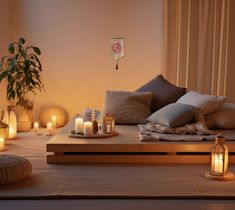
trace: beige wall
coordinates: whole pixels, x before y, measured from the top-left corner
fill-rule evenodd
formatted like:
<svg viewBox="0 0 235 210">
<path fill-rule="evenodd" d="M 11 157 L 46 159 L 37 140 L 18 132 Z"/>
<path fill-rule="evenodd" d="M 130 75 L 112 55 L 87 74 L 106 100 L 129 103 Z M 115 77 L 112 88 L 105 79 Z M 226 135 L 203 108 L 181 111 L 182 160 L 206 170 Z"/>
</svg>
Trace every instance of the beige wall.
<svg viewBox="0 0 235 210">
<path fill-rule="evenodd" d="M 87 107 L 94 107 L 101 108 L 102 104 L 103 95 L 106 89 L 129 90 L 134 90 L 139 86 L 152 78 L 157 74 L 161 72 L 162 66 L 162 0 L 49 0 L 10 0 L 10 13 L 9 18 L 11 22 L 9 27 L 11 39 L 16 39 L 20 36 L 25 37 L 29 42 L 39 46 L 42 51 L 41 59 L 43 66 L 43 76 L 46 92 L 41 94 L 37 94 L 35 101 L 35 109 L 36 115 L 41 108 L 50 105 L 58 105 L 64 107 L 69 113 L 70 117 L 74 114 L 82 110 Z M 109 37 L 118 36 L 125 37 L 126 46 L 125 56 L 120 62 L 118 71 L 115 70 L 115 63 L 110 54 L 109 46 Z"/>
<path fill-rule="evenodd" d="M 4 55 L 6 54 L 6 44 L 8 43 L 9 39 L 9 32 L 8 28 L 9 24 L 9 17 L 8 0 L 0 0 L 0 38 L 0 58 Z M 5 90 L 5 84 L 1 83 L 0 86 L 0 111 L 5 108 L 7 104 Z"/>
</svg>

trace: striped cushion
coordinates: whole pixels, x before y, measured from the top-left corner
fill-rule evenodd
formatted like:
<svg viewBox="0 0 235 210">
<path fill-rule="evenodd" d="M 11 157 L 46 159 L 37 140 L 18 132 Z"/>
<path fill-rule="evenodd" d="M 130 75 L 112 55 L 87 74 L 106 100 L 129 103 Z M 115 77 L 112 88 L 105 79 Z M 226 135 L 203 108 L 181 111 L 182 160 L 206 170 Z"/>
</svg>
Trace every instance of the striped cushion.
<svg viewBox="0 0 235 210">
<path fill-rule="evenodd" d="M 23 157 L 11 155 L 9 154 L 2 154 L 4 155 L 0 155 L 0 184 L 7 184 L 19 181 L 27 177 L 31 174 L 32 170 L 32 166 L 29 160 Z"/>
</svg>

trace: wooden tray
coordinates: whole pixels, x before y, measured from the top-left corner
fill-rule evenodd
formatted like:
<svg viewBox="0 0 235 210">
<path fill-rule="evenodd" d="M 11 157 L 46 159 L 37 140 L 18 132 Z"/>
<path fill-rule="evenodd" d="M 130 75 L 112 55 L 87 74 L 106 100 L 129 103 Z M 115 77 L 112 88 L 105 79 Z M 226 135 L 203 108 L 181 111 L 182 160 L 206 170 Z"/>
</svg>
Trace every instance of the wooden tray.
<svg viewBox="0 0 235 210">
<path fill-rule="evenodd" d="M 117 134 L 115 131 L 114 133 L 108 134 L 99 134 L 101 133 L 97 134 L 94 134 L 90 136 L 86 136 L 81 134 L 74 134 L 70 133 L 69 136 L 69 137 L 74 138 L 80 138 L 89 139 L 104 138 L 112 137 L 117 135 Z"/>
</svg>

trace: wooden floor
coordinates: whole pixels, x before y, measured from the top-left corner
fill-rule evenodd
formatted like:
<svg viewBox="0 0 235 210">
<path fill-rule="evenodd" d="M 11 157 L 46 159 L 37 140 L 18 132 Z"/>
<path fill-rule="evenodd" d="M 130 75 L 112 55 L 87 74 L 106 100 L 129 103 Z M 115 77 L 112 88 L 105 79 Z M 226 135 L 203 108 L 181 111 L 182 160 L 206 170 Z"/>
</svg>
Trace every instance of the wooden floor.
<svg viewBox="0 0 235 210">
<path fill-rule="evenodd" d="M 52 138 L 47 144 L 47 163 L 146 163 L 153 164 L 151 163 L 162 164 L 197 163 L 209 163 L 210 159 L 210 149 L 214 143 L 210 141 L 190 142 L 169 142 L 165 141 L 153 142 L 141 142 L 138 135 L 139 131 L 137 127 L 133 126 L 121 126 L 117 128 L 118 135 L 110 138 L 98 139 L 92 139 L 72 138 L 68 137 L 69 131 L 67 128 Z M 235 163 L 235 141 L 227 142 L 230 154 L 230 163 Z"/>
</svg>

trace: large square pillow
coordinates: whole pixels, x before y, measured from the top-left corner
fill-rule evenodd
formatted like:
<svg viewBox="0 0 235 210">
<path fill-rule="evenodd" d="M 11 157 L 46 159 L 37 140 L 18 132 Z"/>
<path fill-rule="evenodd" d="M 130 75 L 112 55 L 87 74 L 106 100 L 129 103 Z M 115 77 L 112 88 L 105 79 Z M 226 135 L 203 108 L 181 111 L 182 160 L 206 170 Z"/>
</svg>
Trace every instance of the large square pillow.
<svg viewBox="0 0 235 210">
<path fill-rule="evenodd" d="M 209 128 L 214 129 L 235 129 L 235 104 L 233 103 L 224 103 L 222 107 L 218 110 L 215 112 L 205 116 L 206 123 Z"/>
<path fill-rule="evenodd" d="M 195 116 L 194 113 L 195 107 L 194 107 L 190 105 L 177 103 L 174 103 L 167 105 L 157 111 L 147 118 L 147 121 L 154 123 L 156 123 L 169 127 L 175 128 L 186 124 L 191 122 L 195 120 Z"/>
<path fill-rule="evenodd" d="M 149 91 L 153 93 L 153 99 L 151 105 L 151 111 L 152 113 L 166 105 L 172 103 L 176 102 L 180 97 L 186 93 L 186 88 L 184 88 L 178 87 L 170 83 L 165 79 L 164 79 L 162 75 L 158 75 L 158 76 L 151 80 L 141 87 L 136 90 L 138 92 L 144 92 Z"/>
<path fill-rule="evenodd" d="M 202 112 L 205 115 L 214 112 L 220 108 L 224 103 L 226 99 L 226 97 L 222 96 L 218 96 L 203 94 L 198 92 L 192 91 L 190 91 L 188 92 L 177 100 L 177 103 L 189 104 L 190 105 L 200 108 Z"/>
<path fill-rule="evenodd" d="M 152 99 L 153 96 L 151 92 L 139 92 L 117 91 L 108 91 L 110 90 L 106 91 L 103 107 L 103 114 L 107 113 L 115 118 L 116 125 L 117 124 L 135 124 L 144 123 L 146 122 L 146 118 L 151 114 L 150 107 Z"/>
</svg>

